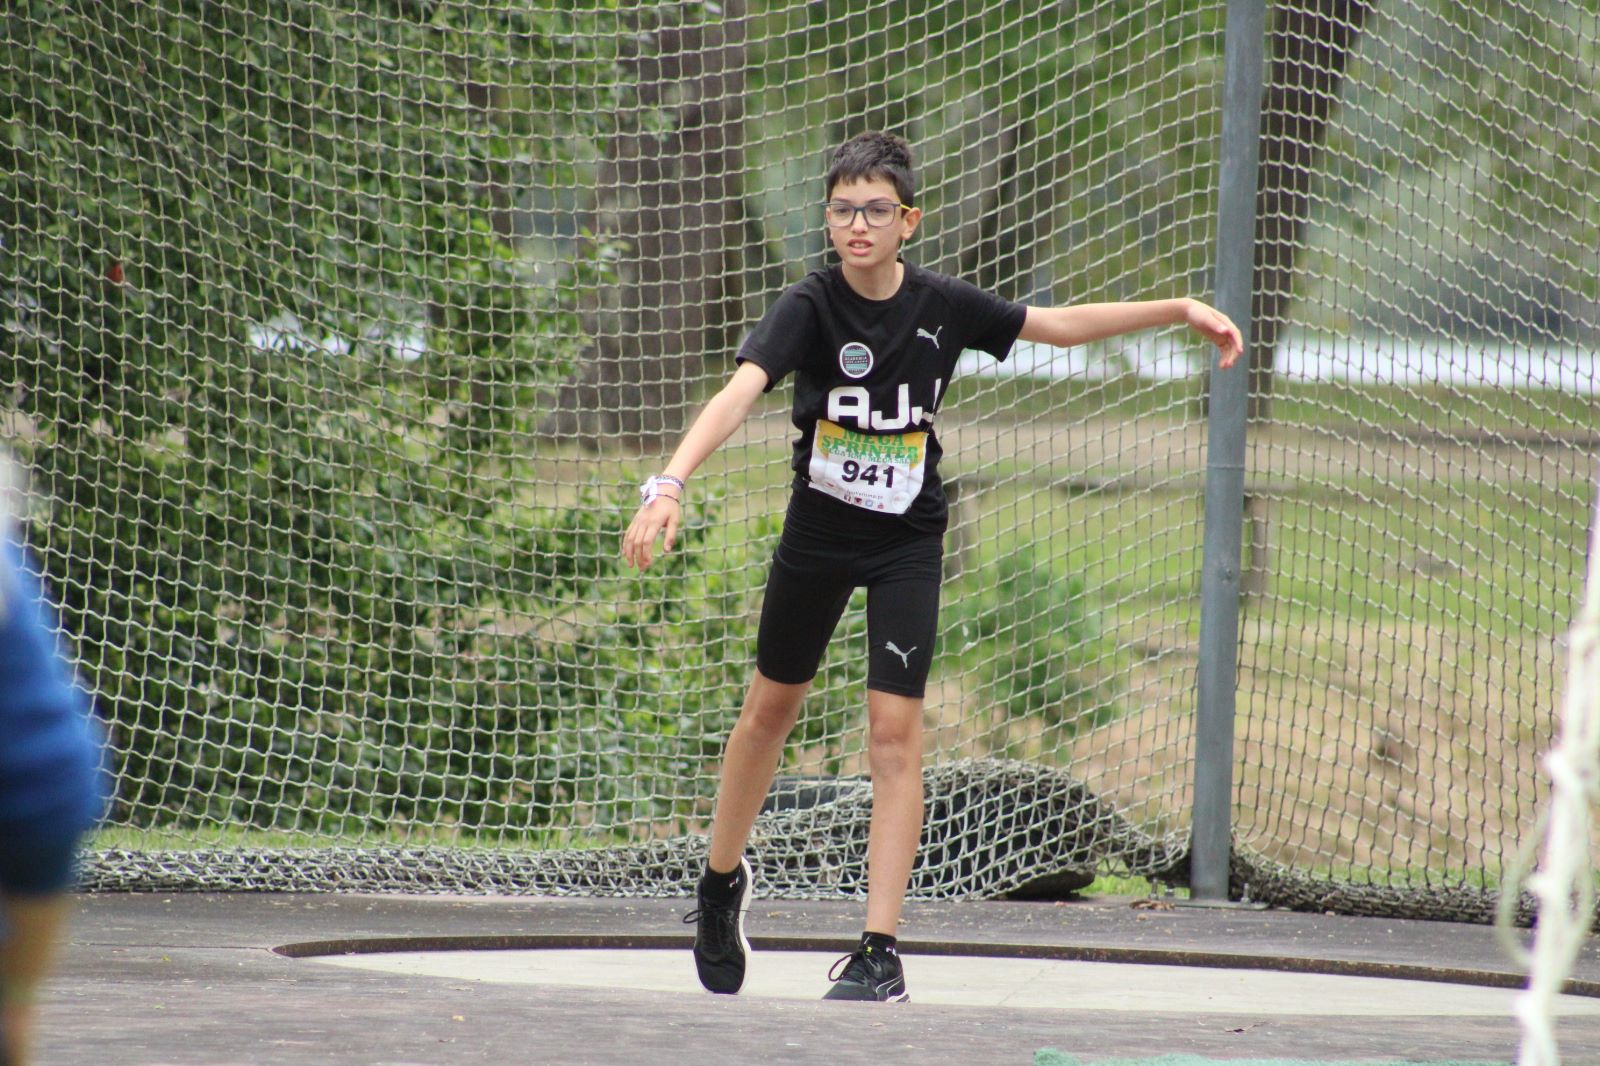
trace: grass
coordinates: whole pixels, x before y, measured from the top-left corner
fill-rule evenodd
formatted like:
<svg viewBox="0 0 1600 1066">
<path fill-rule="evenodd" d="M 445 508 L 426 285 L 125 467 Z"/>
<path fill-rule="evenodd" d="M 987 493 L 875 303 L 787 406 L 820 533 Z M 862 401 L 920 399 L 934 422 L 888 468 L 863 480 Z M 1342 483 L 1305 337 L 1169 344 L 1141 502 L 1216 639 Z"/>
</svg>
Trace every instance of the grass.
<svg viewBox="0 0 1600 1066">
<path fill-rule="evenodd" d="M 1263 599 L 1246 610 L 1268 610 L 1287 625 L 1333 614 L 1355 620 L 1411 618 L 1504 639 L 1561 632 L 1576 607 L 1589 502 L 1574 484 L 1566 493 L 1541 490 L 1536 498 L 1485 483 L 1438 484 L 1344 492 L 1328 487 L 1272 501 L 1265 508 L 1271 560 Z M 1066 500 L 1040 512 L 1024 503 L 1031 490 L 1020 486 L 991 492 L 987 513 L 978 520 L 974 582 L 1005 552 L 1025 519 L 1026 537 L 1067 573 L 1081 576 L 1102 608 L 1124 619 L 1177 621 L 1173 608 L 1195 626 L 1203 533 L 1201 500 L 1189 494 L 1147 493 Z"/>
<path fill-rule="evenodd" d="M 1592 497 L 1594 398 L 1492 391 L 1295 386 L 1275 406 L 1276 424 L 1252 427 L 1247 482 L 1268 482 L 1253 512 L 1268 545 L 1262 592 L 1242 602 L 1238 778 L 1248 828 L 1298 870 L 1413 884 L 1498 884 L 1497 858 L 1526 834 L 1540 799 L 1536 755 L 1548 738 L 1562 671 L 1560 642 L 1577 607 Z M 1025 539 L 1084 580 L 1102 631 L 1115 637 L 1128 723 L 1095 733 L 1062 756 L 1098 790 L 1141 818 L 1182 817 L 1187 793 L 1159 782 L 1184 770 L 1186 741 L 1199 625 L 1203 460 L 1186 437 L 1148 455 L 1094 452 L 1097 437 L 1132 417 L 1147 440 L 1193 418 L 1192 404 L 1176 385 L 1134 389 L 1111 383 L 994 386 L 970 398 L 997 441 L 985 470 L 993 482 L 967 517 L 976 529 L 968 572 L 948 593 L 953 599 L 982 583 L 1010 544 Z M 1110 490 L 1069 495 L 1052 486 L 1077 468 L 1133 479 Z M 1047 427 L 1059 448 L 1042 458 L 1004 448 L 1008 434 Z"/>
<path fill-rule="evenodd" d="M 1448 386 L 1392 386 L 1278 381 L 1272 397 L 1270 419 L 1254 423 L 1254 431 L 1274 426 L 1317 430 L 1370 428 L 1450 434 L 1500 433 L 1515 438 L 1539 436 L 1593 439 L 1600 424 L 1600 398 L 1545 390 L 1513 390 Z M 943 407 L 964 417 L 1067 422 L 1091 418 L 1136 418 L 1166 416 L 1188 420 L 1203 419 L 1199 379 L 1153 382 L 1129 374 L 1101 379 L 961 378 L 952 383 Z"/>
<path fill-rule="evenodd" d="M 1592 439 L 1600 422 L 1600 400 L 1593 396 L 1544 390 L 1517 391 L 1502 389 L 1445 387 L 1360 386 L 1294 383 L 1280 386 L 1273 399 L 1272 418 L 1277 424 L 1324 428 L 1354 425 L 1395 428 L 1424 428 L 1432 432 L 1451 434 L 1498 433 L 1514 437 L 1544 436 Z"/>
<path fill-rule="evenodd" d="M 1070 421 L 1093 417 L 1118 417 L 1129 418 L 1181 412 L 1198 407 L 1197 385 L 1186 381 L 1152 383 L 1129 374 L 1097 380 L 1078 378 L 1055 380 L 1021 377 L 990 379 L 974 377 L 957 378 L 951 385 L 942 406 L 946 412 L 959 412 L 961 417 L 983 418 L 1000 417 L 1017 421 L 1041 420 Z"/>
</svg>

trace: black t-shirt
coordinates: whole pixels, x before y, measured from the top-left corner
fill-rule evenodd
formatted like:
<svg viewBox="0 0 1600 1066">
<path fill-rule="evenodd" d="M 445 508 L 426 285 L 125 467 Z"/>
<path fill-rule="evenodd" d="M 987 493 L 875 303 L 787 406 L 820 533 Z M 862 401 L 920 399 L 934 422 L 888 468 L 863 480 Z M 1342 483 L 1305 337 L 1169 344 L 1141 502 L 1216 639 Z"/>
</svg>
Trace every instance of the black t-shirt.
<svg viewBox="0 0 1600 1066">
<path fill-rule="evenodd" d="M 1001 361 L 1007 357 L 1024 323 L 1026 308 L 961 281 L 905 263 L 901 288 L 888 300 L 869 300 L 852 290 L 838 265 L 814 271 L 783 293 L 746 338 L 736 359 L 758 364 L 769 376 L 769 390 L 792 371 L 795 375 L 793 423 L 800 431 L 793 457 L 796 490 L 807 487 L 844 504 L 838 516 L 853 512 L 880 520 L 888 514 L 924 531 L 943 531 L 947 522 L 947 506 L 937 468 L 941 452 L 932 421 L 947 389 L 959 355 L 968 349 L 984 351 Z"/>
</svg>

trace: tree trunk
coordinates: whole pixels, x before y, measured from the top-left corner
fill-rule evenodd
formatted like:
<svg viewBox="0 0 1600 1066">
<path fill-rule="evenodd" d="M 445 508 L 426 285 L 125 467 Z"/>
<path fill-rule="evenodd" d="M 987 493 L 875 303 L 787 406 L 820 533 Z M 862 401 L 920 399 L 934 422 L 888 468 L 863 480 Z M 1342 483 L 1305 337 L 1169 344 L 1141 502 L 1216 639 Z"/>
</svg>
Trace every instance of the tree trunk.
<svg viewBox="0 0 1600 1066">
<path fill-rule="evenodd" d="M 1037 138 L 1031 116 L 1035 111 L 1032 101 L 1025 98 L 1017 109 L 1018 121 L 1004 136 L 1002 181 L 989 193 L 989 200 L 980 216 L 982 230 L 969 271 L 961 275 L 982 288 L 1018 302 L 1039 301 L 1049 305 L 1058 302 L 1049 277 L 1040 277 L 1040 267 L 1047 261 L 1054 216 L 1057 160 L 1051 145 Z"/>
<path fill-rule="evenodd" d="M 1274 380 L 1275 351 L 1293 295 L 1295 262 L 1309 219 L 1311 183 L 1351 55 L 1375 0 L 1285 0 L 1278 7 L 1268 46 L 1271 65 L 1263 99 L 1256 208 L 1255 247 L 1248 385 L 1250 419 L 1269 419 Z"/>
<path fill-rule="evenodd" d="M 678 431 L 684 423 L 694 381 L 704 373 L 707 354 L 729 350 L 742 323 L 746 248 L 743 133 L 747 26 L 744 0 L 728 0 L 721 20 L 666 27 L 648 34 L 647 52 L 630 61 L 638 79 L 638 116 L 666 115 L 666 130 L 633 128 L 614 137 L 599 172 L 597 234 L 621 252 L 613 264 L 618 280 L 593 294 L 583 316 L 592 339 L 586 362 L 558 392 L 554 410 L 540 426 L 543 433 L 579 439 L 586 447 L 599 447 L 607 439 L 653 442 Z"/>
</svg>

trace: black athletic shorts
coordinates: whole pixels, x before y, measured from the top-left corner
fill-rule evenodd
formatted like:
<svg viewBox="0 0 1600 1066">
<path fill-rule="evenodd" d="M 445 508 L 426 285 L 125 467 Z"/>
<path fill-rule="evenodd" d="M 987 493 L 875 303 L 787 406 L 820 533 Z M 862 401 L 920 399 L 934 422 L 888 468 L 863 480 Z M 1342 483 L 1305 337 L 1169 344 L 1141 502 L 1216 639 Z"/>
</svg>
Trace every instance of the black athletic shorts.
<svg viewBox="0 0 1600 1066">
<path fill-rule="evenodd" d="M 766 588 L 757 638 L 757 666 L 768 679 L 787 684 L 807 683 L 815 677 L 825 650 L 855 588 L 864 586 L 867 590 L 868 688 L 915 698 L 923 697 L 936 635 L 943 552 L 943 533 L 912 530 L 896 519 L 867 513 L 808 488 L 798 487 L 792 496 Z"/>
</svg>

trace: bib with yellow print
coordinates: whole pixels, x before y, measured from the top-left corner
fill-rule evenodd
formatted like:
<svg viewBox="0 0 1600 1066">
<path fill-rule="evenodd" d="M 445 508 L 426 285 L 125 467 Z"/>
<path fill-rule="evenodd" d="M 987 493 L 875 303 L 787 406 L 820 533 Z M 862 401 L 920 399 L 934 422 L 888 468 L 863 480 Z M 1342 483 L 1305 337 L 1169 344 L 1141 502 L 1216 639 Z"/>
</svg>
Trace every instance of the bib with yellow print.
<svg viewBox="0 0 1600 1066">
<path fill-rule="evenodd" d="M 919 494 L 923 484 L 927 453 L 927 431 L 877 435 L 858 432 L 821 418 L 816 424 L 808 474 L 811 486 L 844 502 L 869 510 L 889 514 L 904 514 Z"/>
</svg>

